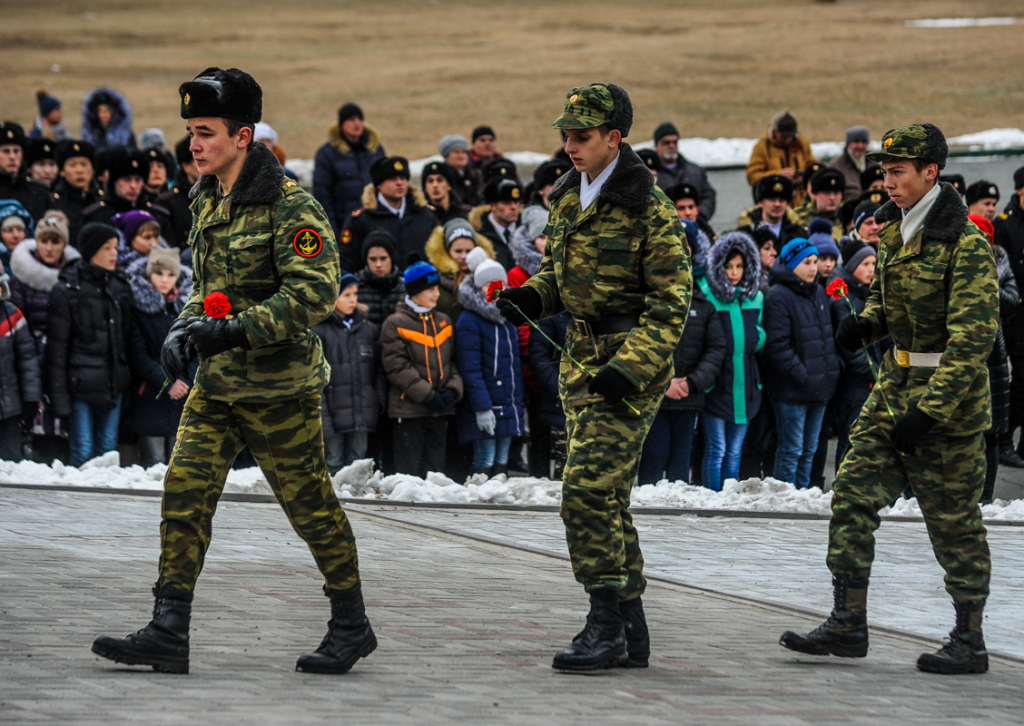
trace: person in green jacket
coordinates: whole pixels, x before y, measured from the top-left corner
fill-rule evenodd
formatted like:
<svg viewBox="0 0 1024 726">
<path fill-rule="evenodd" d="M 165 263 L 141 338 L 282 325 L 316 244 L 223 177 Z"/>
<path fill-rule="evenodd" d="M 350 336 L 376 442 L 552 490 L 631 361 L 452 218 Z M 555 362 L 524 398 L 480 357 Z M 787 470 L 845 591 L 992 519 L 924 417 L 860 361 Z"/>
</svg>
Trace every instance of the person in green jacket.
<svg viewBox="0 0 1024 726">
<path fill-rule="evenodd" d="M 309 329 L 330 315 L 339 292 L 338 247 L 322 206 L 285 176 L 274 154 L 262 144 L 253 144 L 253 125 L 261 119 L 262 91 L 254 79 L 241 70 L 210 68 L 180 87 L 182 119 L 186 119 L 195 161 L 203 175 L 191 190 L 193 223 L 188 246 L 193 249 L 194 291 L 169 333 L 160 360 L 169 381 L 183 377 L 191 352 L 198 353 L 201 363 L 183 413 L 177 441 L 165 476 L 159 571 L 153 620 L 145 628 L 123 639 L 98 637 L 92 651 L 117 662 L 150 666 L 161 672 L 188 673 L 188 633 L 193 592 L 210 543 L 212 519 L 229 470 L 239 451 L 248 446 L 296 532 L 307 543 L 323 576 L 332 611 L 328 633 L 315 653 L 300 657 L 296 670 L 340 674 L 374 650 L 377 642 L 364 611 L 354 537 L 345 513 L 333 491 L 324 452 L 319 398 L 330 374 L 318 337 Z M 203 304 L 217 292 L 231 309 L 216 311 Z"/>
<path fill-rule="evenodd" d="M 562 115 L 551 125 L 562 132 L 566 151 L 575 167 L 556 182 L 548 196 L 552 208 L 545 232 L 548 242 L 539 272 L 520 287 L 502 291 L 497 304 L 507 318 L 518 325 L 568 311 L 572 316 L 565 349 L 578 366 L 562 355 L 559 386 L 567 420 L 568 456 L 564 472 L 561 511 L 575 577 L 590 595 L 591 608 L 585 629 L 554 659 L 553 667 L 566 670 L 589 670 L 626 665 L 643 668 L 649 661 L 649 639 L 641 598 L 644 591 L 643 558 L 628 507 L 643 443 L 673 374 L 673 353 L 687 317 L 692 287 L 689 257 L 682 226 L 671 202 L 655 185 L 651 173 L 630 146 L 622 142 L 632 124 L 632 105 L 625 91 L 612 83 L 575 88 L 567 94 Z"/>
<path fill-rule="evenodd" d="M 839 326 L 835 340 L 848 351 L 891 335 L 894 345 L 882 362 L 880 377 L 850 434 L 850 447 L 835 478 L 827 562 L 833 576 L 835 607 L 827 622 L 807 635 L 785 632 L 780 644 L 803 653 L 864 657 L 867 652 L 866 598 L 880 509 L 892 503 L 909 484 L 921 508 L 937 560 L 944 569 L 946 589 L 954 601 L 956 623 L 948 641 L 937 654 L 925 653 L 916 662 L 920 670 L 951 674 L 986 672 L 989 664 L 981 627 L 984 604 L 989 593 L 990 557 L 979 504 L 985 477 L 984 433 L 991 425 L 991 400 L 987 364 L 998 326 L 999 294 L 994 255 L 985 235 L 968 219 L 968 212 L 954 186 L 937 181 L 948 154 L 943 132 L 929 123 L 891 130 L 883 136 L 881 152 L 868 154 L 870 160 L 882 162 L 889 201 L 874 214 L 883 224 L 871 293 L 861 316 L 848 316 Z"/>
</svg>

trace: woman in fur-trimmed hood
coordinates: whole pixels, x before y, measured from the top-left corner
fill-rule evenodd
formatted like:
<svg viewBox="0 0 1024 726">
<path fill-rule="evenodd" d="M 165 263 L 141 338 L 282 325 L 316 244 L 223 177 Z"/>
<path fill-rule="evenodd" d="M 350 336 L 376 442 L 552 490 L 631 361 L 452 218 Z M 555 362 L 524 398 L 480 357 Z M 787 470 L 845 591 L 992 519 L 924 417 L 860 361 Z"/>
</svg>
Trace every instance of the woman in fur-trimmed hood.
<svg viewBox="0 0 1024 726">
<path fill-rule="evenodd" d="M 749 424 L 761 406 L 761 380 L 755 353 L 763 347 L 766 337 L 762 324 L 763 296 L 759 288 L 761 275 L 759 250 L 751 237 L 744 232 L 730 232 L 723 235 L 708 254 L 705 276 L 697 278 L 697 284 L 716 310 L 727 344 L 725 359 L 714 385 L 705 400 L 704 414 L 706 445 L 702 476 L 705 486 L 720 491 L 723 480 L 738 477 L 743 444 Z"/>
<path fill-rule="evenodd" d="M 476 232 L 465 219 L 455 218 L 448 221 L 445 225 L 436 227 L 428 239 L 425 248 L 427 260 L 438 270 L 440 281 L 440 297 L 437 304 L 437 309 L 449 316 L 455 325 L 462 310 L 458 297 L 459 286 L 470 273 L 467 258 L 474 248 L 480 248 L 489 259 L 494 259 L 494 249 L 490 240 Z"/>
<path fill-rule="evenodd" d="M 132 129 L 132 113 L 127 100 L 120 92 L 108 87 L 99 87 L 88 93 L 82 102 L 82 138 L 92 144 L 97 151 L 109 147 L 119 146 L 136 147 L 136 139 Z"/>
</svg>

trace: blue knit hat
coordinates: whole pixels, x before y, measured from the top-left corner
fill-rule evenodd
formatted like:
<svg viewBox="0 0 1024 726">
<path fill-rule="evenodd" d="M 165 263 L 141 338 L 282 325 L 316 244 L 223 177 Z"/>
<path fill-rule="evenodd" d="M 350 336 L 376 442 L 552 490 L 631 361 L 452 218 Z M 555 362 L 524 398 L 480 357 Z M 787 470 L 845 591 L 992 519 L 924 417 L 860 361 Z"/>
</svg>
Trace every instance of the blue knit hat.
<svg viewBox="0 0 1024 726">
<path fill-rule="evenodd" d="M 817 249 L 807 239 L 798 237 L 791 240 L 782 248 L 779 259 L 788 269 L 793 270 L 806 258 L 811 255 L 817 255 Z"/>
<path fill-rule="evenodd" d="M 438 272 L 432 265 L 424 261 L 420 260 L 412 263 L 404 272 L 404 284 L 408 295 L 412 297 L 423 291 L 440 284 L 440 280 Z"/>
<path fill-rule="evenodd" d="M 832 236 L 832 224 L 827 220 L 820 218 L 814 218 L 808 228 L 809 233 L 808 240 L 816 249 L 819 257 L 827 255 L 831 255 L 837 259 L 839 258 L 839 250 Z"/>
<path fill-rule="evenodd" d="M 354 285 L 358 287 L 359 284 L 357 278 L 352 274 L 346 271 L 342 270 L 339 277 L 339 294 L 349 287 Z"/>
<path fill-rule="evenodd" d="M 681 220 L 685 235 L 686 240 L 689 246 L 691 253 L 697 249 L 698 243 L 698 226 L 693 222 L 689 220 Z"/>
</svg>

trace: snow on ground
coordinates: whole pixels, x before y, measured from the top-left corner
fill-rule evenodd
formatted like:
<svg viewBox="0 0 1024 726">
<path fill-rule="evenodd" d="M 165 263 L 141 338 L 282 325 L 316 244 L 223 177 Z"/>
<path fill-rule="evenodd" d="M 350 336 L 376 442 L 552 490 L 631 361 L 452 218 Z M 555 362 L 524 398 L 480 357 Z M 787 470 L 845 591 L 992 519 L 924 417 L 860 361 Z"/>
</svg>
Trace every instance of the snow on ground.
<svg viewBox="0 0 1024 726">
<path fill-rule="evenodd" d="M 745 166 L 758 139 L 720 137 L 715 139 L 693 137 L 679 139 L 679 152 L 690 161 L 710 169 Z M 974 150 L 1024 149 L 1024 130 L 1013 128 L 998 128 L 947 139 L 948 144 L 952 147 L 963 147 Z M 509 152 L 504 156 L 523 169 L 532 169 L 550 158 L 548 154 L 530 151 Z M 844 150 L 844 141 L 827 141 L 812 144 L 812 150 L 817 158 L 827 160 L 838 156 Z M 287 166 L 298 175 L 302 184 L 309 187 L 312 183 L 314 160 L 289 159 Z M 419 177 L 427 164 L 436 161 L 444 161 L 440 155 L 410 161 L 410 171 L 414 177 Z M 977 20 L 979 25 L 989 20 L 1018 20 L 1014 19 L 989 18 L 985 19 L 951 19 L 930 21 L 909 21 L 916 23 Z M 635 149 L 653 148 L 653 141 L 649 140 L 632 145 Z M 870 144 L 870 150 L 880 150 L 880 141 L 876 140 Z M 926 26 L 931 27 L 961 27 L 957 26 Z"/>
<path fill-rule="evenodd" d="M 362 459 L 341 470 L 333 479 L 334 490 L 342 498 L 429 503 L 529 505 L 557 506 L 561 500 L 561 482 L 527 477 L 507 478 L 502 475 L 491 479 L 476 474 L 463 485 L 432 471 L 426 479 L 400 474 L 386 476 L 375 470 L 372 459 Z M 728 480 L 720 493 L 679 481 L 634 488 L 631 503 L 638 508 L 647 507 L 764 512 L 830 514 L 832 493 L 813 488 L 801 490 L 790 484 L 770 478 L 764 480 L 753 478 L 742 481 Z M 167 465 L 159 464 L 147 469 L 137 466 L 121 468 L 117 452 L 110 452 L 77 468 L 66 466 L 57 461 L 50 466 L 29 462 L 0 462 L 0 483 L 9 483 L 160 491 Z M 230 471 L 225 492 L 271 494 L 270 486 L 258 468 Z M 981 508 L 986 519 L 1024 522 L 1024 500 L 997 501 Z M 882 510 L 881 515 L 921 517 L 916 500 L 899 499 L 893 507 Z"/>
<path fill-rule="evenodd" d="M 983 18 L 946 18 L 910 20 L 904 22 L 906 26 L 922 28 L 952 28 L 975 27 L 1010 25 L 1021 22 L 1021 18 L 1011 17 L 987 17 Z"/>
</svg>

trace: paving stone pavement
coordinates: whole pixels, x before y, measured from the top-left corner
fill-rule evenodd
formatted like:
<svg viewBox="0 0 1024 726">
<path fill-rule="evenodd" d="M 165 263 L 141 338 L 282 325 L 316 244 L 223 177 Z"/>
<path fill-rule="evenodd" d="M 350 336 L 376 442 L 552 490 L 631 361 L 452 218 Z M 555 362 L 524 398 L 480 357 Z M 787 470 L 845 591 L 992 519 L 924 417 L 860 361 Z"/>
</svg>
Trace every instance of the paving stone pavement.
<svg viewBox="0 0 1024 726">
<path fill-rule="evenodd" d="M 931 648 L 915 637 L 874 632 L 868 659 L 802 658 L 780 648 L 775 641 L 784 628 L 810 629 L 818 620 L 766 604 L 655 581 L 645 597 L 655 650 L 650 669 L 612 671 L 590 676 L 562 675 L 550 670 L 550 658 L 582 626 L 586 603 L 564 560 L 394 520 L 385 508 L 351 507 L 370 615 L 381 647 L 344 677 L 296 674 L 294 659 L 318 644 L 330 612 L 311 556 L 275 505 L 223 502 L 214 525 L 214 540 L 194 603 L 191 676 L 174 676 L 115 665 L 89 652 L 94 636 L 126 634 L 148 621 L 158 551 L 159 500 L 100 494 L 1 490 L 0 507 L 0 723 L 293 724 L 340 723 L 367 724 L 780 724 L 953 723 L 1019 724 L 1024 700 L 1024 664 L 996 658 L 989 674 L 959 679 L 921 674 L 912 667 L 918 653 Z M 477 515 L 461 512 L 446 523 L 455 532 Z"/>
</svg>

